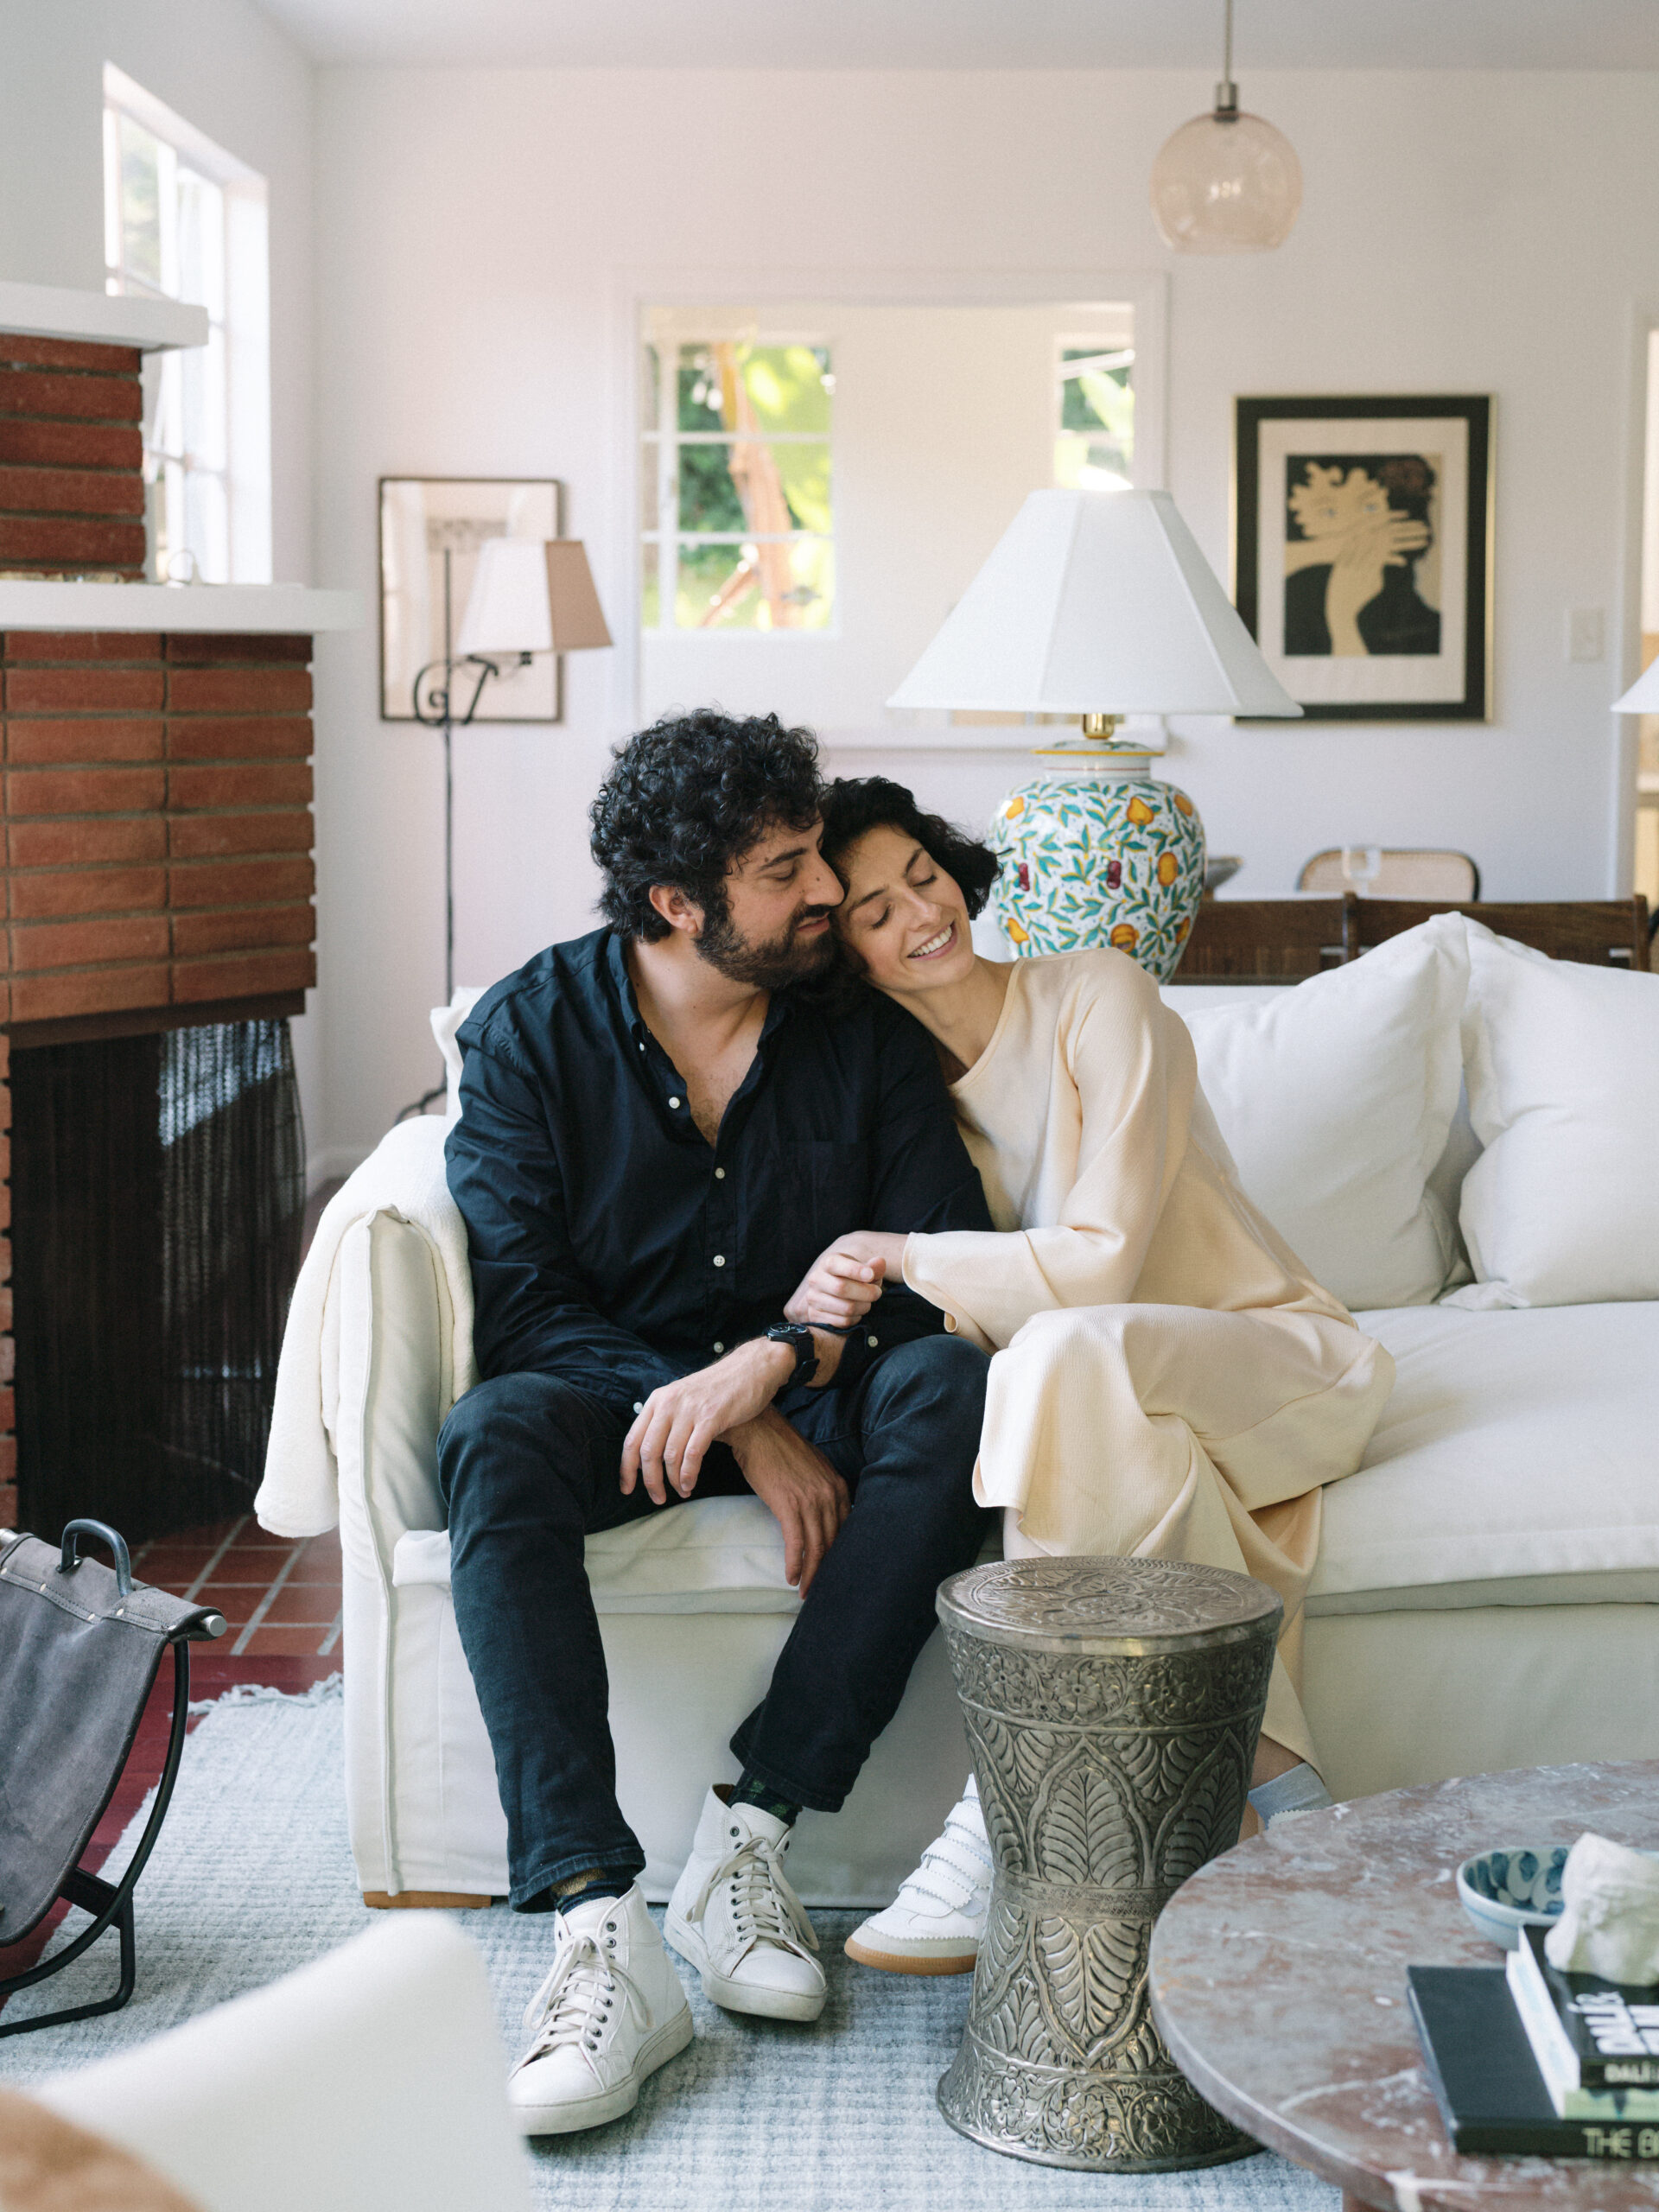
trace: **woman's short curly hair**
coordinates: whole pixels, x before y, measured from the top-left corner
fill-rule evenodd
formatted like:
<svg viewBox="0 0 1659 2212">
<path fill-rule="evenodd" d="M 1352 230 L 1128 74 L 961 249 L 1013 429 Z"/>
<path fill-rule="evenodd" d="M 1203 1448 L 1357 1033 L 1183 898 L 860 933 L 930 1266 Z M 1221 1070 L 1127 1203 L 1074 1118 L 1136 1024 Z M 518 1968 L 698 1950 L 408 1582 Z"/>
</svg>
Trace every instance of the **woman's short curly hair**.
<svg viewBox="0 0 1659 2212">
<path fill-rule="evenodd" d="M 981 912 L 999 870 L 999 861 L 989 849 L 938 816 L 923 812 L 909 789 L 883 777 L 837 779 L 830 785 L 822 802 L 823 857 L 840 873 L 842 858 L 858 838 L 876 827 L 890 827 L 914 839 L 959 887 L 970 918 Z"/>
<path fill-rule="evenodd" d="M 771 829 L 807 830 L 817 821 L 823 789 L 815 737 L 806 728 L 786 728 L 775 715 L 739 720 L 707 709 L 662 719 L 621 746 L 591 808 L 591 850 L 605 880 L 599 906 L 607 922 L 626 938 L 658 941 L 669 935 L 669 925 L 650 903 L 653 886 L 674 886 L 712 918 L 728 912 L 724 880 L 730 865 Z"/>
</svg>

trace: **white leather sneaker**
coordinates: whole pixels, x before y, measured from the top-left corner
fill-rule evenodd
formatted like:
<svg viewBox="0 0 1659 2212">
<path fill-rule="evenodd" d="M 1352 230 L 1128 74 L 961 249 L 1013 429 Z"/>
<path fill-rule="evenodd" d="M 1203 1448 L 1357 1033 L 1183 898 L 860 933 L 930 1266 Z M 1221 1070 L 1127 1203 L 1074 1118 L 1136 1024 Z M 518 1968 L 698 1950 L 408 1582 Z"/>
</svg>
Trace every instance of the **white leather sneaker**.
<svg viewBox="0 0 1659 2212">
<path fill-rule="evenodd" d="M 906 1880 L 894 1904 L 865 1921 L 845 1940 L 844 1951 L 855 1961 L 891 1972 L 931 1976 L 972 1972 L 987 1920 L 993 1864 L 975 1778 L 970 1776 L 964 1796 L 947 1818 L 944 1832 L 925 1853 L 918 1868 Z"/>
<path fill-rule="evenodd" d="M 668 1941 L 699 1970 L 702 1989 L 710 2000 L 729 2010 L 779 2018 L 810 2022 L 821 2014 L 828 1994 L 823 1972 L 814 1955 L 819 1945 L 808 1916 L 781 1871 L 791 1834 L 785 1822 L 752 1805 L 730 1805 L 711 1788 L 700 1818 L 690 1858 L 675 1887 L 664 1924 Z"/>
<path fill-rule="evenodd" d="M 685 1993 L 637 1885 L 619 1898 L 600 1898 L 556 1916 L 554 1964 L 525 2011 L 524 2024 L 531 2041 L 508 2079 L 509 2101 L 520 2132 L 531 2137 L 579 2131 L 616 2119 L 634 2107 L 643 2080 L 692 2042 L 694 2020 Z"/>
</svg>

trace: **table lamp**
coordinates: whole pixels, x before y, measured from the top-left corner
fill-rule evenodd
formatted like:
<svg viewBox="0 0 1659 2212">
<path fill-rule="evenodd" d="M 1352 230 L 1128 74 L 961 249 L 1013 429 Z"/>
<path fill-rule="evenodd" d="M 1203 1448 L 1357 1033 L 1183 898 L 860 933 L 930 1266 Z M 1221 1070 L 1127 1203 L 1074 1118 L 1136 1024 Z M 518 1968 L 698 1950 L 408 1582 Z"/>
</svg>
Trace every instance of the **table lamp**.
<svg viewBox="0 0 1659 2212">
<path fill-rule="evenodd" d="M 891 707 L 1081 717 L 1082 734 L 1034 748 L 1039 770 L 1001 804 L 988 838 L 1002 865 L 992 897 L 992 914 L 1015 953 L 1037 956 L 1109 944 L 1132 955 L 1160 982 L 1176 968 L 1203 889 L 1205 853 L 1202 823 L 1186 794 L 1151 777 L 1151 755 L 1165 747 L 1160 727 L 1119 737 L 1122 718 L 1188 714 L 1299 716 L 1302 711 L 1277 682 L 1166 492 L 1033 492 L 892 700 Z"/>
</svg>

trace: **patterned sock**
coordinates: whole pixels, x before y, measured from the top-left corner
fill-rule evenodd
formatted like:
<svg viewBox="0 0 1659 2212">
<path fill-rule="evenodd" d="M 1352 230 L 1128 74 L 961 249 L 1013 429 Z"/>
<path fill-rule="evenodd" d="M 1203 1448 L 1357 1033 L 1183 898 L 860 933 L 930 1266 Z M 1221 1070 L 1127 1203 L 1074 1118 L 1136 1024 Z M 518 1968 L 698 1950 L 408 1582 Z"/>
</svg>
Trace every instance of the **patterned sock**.
<svg viewBox="0 0 1659 2212">
<path fill-rule="evenodd" d="M 747 1770 L 733 1791 L 729 1802 L 734 1804 L 751 1805 L 787 1825 L 792 1827 L 799 1816 L 801 1807 L 781 1796 Z"/>
<path fill-rule="evenodd" d="M 1315 1769 L 1303 1761 L 1283 1774 L 1248 1791 L 1249 1799 L 1266 1828 L 1274 1820 L 1288 1814 L 1304 1813 L 1330 1806 L 1332 1802 Z"/>
<path fill-rule="evenodd" d="M 551 1885 L 555 1910 L 563 1914 L 578 1906 L 601 1898 L 619 1898 L 631 1885 L 632 1878 L 598 1867 Z"/>
</svg>

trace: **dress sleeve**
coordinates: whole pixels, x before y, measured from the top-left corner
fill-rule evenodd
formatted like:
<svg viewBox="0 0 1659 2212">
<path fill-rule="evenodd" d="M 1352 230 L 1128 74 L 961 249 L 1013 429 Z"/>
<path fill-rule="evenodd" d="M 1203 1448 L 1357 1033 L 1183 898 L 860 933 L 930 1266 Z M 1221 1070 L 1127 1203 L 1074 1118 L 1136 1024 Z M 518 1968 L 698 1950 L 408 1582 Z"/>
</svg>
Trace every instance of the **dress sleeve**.
<svg viewBox="0 0 1659 2212">
<path fill-rule="evenodd" d="M 1185 1025 L 1163 1006 L 1152 979 L 1126 961 L 1115 973 L 1083 979 L 1059 1016 L 1054 1046 L 1076 1093 L 1077 1155 L 1074 1179 L 1054 1224 L 1002 1233 L 948 1233 L 911 1236 L 906 1253 L 906 1282 L 945 1312 L 947 1323 L 988 1349 L 1001 1349 L 1037 1312 L 1128 1302 L 1146 1261 L 1153 1234 L 1184 1156 L 1196 1082 L 1196 1058 Z M 1068 1141 L 1071 1134 L 1050 1126 L 1049 1142 Z M 1030 1080 L 1027 1071 L 1010 1067 L 1006 1080 Z"/>
</svg>

